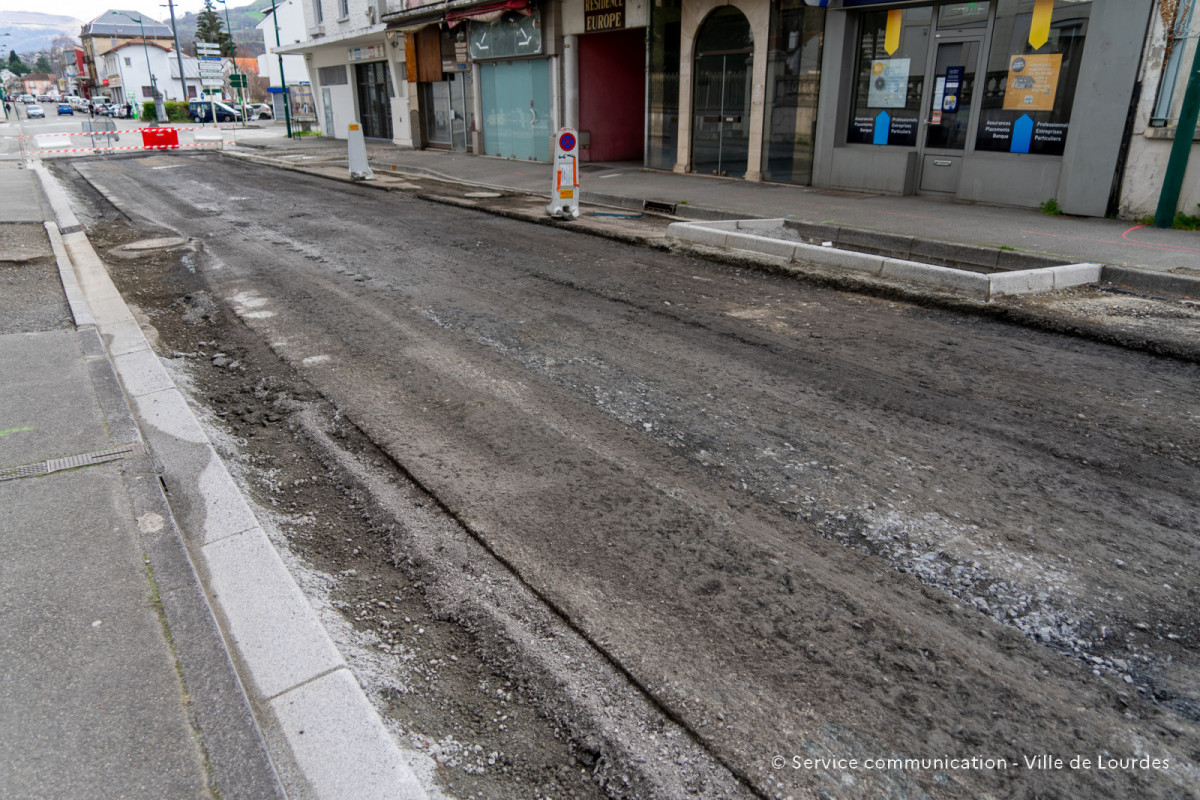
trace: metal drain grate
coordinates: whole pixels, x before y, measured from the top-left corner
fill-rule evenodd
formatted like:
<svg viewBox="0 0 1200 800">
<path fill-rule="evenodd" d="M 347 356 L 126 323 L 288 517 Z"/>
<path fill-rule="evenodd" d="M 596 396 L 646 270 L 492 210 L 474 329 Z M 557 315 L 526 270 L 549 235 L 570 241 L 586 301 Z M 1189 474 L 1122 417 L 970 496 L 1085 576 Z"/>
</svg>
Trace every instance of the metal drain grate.
<svg viewBox="0 0 1200 800">
<path fill-rule="evenodd" d="M 101 451 L 49 460 L 39 463 L 6 468 L 0 468 L 0 482 L 22 478 L 39 476 L 61 471 L 99 464 L 145 454 L 145 449 L 143 443 L 133 443 Z"/>
</svg>

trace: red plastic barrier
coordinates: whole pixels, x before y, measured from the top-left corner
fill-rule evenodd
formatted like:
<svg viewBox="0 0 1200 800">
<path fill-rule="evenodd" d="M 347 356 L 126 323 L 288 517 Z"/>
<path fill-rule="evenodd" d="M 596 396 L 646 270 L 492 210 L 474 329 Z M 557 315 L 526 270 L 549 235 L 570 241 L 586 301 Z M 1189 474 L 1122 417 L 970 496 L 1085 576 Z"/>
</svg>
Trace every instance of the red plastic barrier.
<svg viewBox="0 0 1200 800">
<path fill-rule="evenodd" d="M 153 127 L 149 127 L 141 129 L 143 141 L 143 146 L 147 148 L 177 148 L 179 145 L 177 132 L 174 128 L 164 127 L 157 128 Z"/>
</svg>

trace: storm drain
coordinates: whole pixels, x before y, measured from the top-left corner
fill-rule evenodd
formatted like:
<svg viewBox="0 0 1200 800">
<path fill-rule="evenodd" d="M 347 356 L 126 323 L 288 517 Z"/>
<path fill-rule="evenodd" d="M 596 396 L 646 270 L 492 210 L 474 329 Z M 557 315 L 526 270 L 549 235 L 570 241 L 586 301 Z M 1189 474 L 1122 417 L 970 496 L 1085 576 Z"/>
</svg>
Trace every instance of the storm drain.
<svg viewBox="0 0 1200 800">
<path fill-rule="evenodd" d="M 0 468 L 0 482 L 17 479 L 45 475 L 61 471 L 94 465 L 146 454 L 143 443 L 133 443 L 109 449 L 86 454 L 70 456 L 22 466 Z"/>
</svg>

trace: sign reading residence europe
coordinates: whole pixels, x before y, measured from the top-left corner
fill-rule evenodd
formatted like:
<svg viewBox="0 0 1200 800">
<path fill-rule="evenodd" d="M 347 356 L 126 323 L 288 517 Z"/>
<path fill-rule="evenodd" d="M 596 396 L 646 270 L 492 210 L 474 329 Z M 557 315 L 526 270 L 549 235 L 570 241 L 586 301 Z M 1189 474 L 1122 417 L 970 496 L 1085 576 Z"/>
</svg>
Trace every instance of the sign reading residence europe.
<svg viewBox="0 0 1200 800">
<path fill-rule="evenodd" d="M 584 0 L 585 32 L 593 32 L 623 29 L 625 25 L 625 0 Z"/>
</svg>

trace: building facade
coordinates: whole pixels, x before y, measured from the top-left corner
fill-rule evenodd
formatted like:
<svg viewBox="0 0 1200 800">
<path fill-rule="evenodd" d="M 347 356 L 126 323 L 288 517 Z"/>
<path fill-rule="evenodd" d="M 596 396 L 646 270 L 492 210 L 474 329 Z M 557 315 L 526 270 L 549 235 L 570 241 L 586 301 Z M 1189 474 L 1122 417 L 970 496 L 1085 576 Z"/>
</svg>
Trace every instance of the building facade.
<svg viewBox="0 0 1200 800">
<path fill-rule="evenodd" d="M 384 0 L 294 0 L 302 13 L 303 29 L 291 44 L 281 35 L 282 46 L 270 48 L 278 54 L 302 56 L 310 83 L 297 85 L 285 64 L 293 120 L 318 125 L 324 134 L 344 138 L 351 123 L 359 124 L 367 137 L 391 140 L 403 146 L 413 146 L 407 116 L 403 82 L 404 54 L 397 37 L 388 35 L 381 19 L 385 7 Z"/>
<path fill-rule="evenodd" d="M 1053 200 L 1064 212 L 1103 217 L 1115 203 L 1128 134 L 1127 127 L 1153 4 L 1150 0 L 993 0 L 989 2 L 904 4 L 845 0 L 827 13 L 814 185 L 1031 207 Z"/>
<path fill-rule="evenodd" d="M 579 130 L 582 161 L 635 162 L 651 168 L 740 179 L 1031 207 L 1053 200 L 1066 213 L 1103 216 L 1119 206 L 1132 184 L 1127 174 L 1134 120 L 1159 4 L 1151 0 L 528 0 L 299 0 L 305 13 L 305 38 L 283 50 L 304 55 L 312 77 L 319 121 L 327 134 L 344 137 L 347 124 L 358 121 L 367 135 L 403 146 L 451 149 L 514 159 L 550 161 L 552 133 L 563 124 Z"/>
<path fill-rule="evenodd" d="M 1133 117 L 1133 126 L 1123 172 L 1119 215 L 1135 219 L 1154 215 L 1159 204 L 1161 191 L 1173 145 L 1189 74 L 1196 62 L 1197 46 L 1200 41 L 1200 14 L 1196 10 L 1197 0 L 1178 0 L 1158 7 L 1152 16 L 1151 33 L 1146 42 L 1141 75 L 1142 92 Z M 1200 216 L 1200 147 L 1193 143 L 1180 197 L 1174 210 L 1190 216 Z"/>
<path fill-rule="evenodd" d="M 83 54 L 83 69 L 79 77 L 79 92 L 85 97 L 111 94 L 107 89 L 108 74 L 104 57 L 105 53 L 122 45 L 134 42 L 141 44 L 144 36 L 147 43 L 169 51 L 173 46 L 173 33 L 170 27 L 152 19 L 137 11 L 109 10 L 84 25 L 81 29 L 80 37 Z"/>
</svg>

